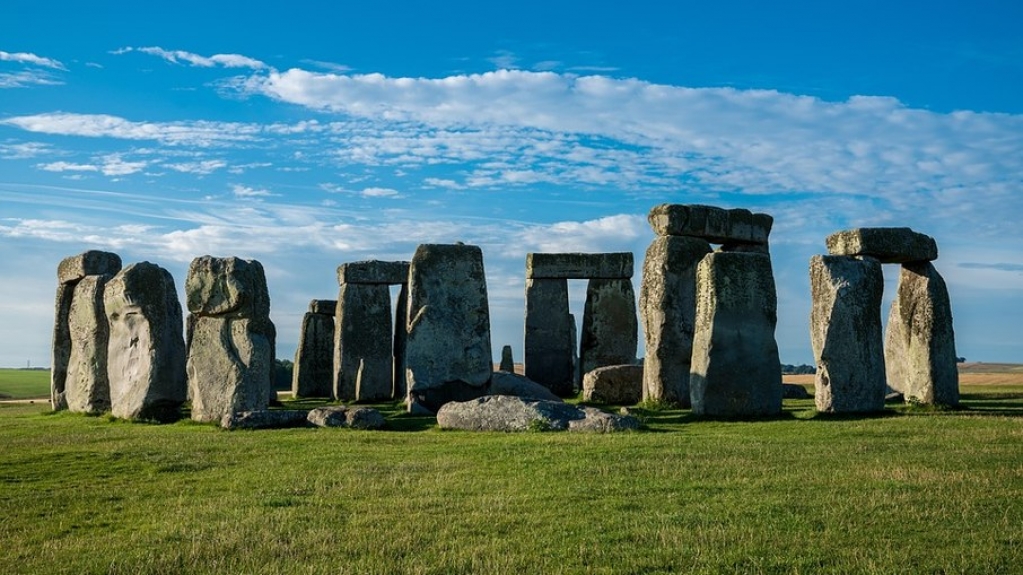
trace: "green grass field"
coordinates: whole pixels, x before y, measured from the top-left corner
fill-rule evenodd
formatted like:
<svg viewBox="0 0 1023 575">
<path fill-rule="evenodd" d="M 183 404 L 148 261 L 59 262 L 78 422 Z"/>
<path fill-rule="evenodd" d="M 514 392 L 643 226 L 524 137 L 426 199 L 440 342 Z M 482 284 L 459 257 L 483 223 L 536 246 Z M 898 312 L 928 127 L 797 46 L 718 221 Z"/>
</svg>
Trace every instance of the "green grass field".
<svg viewBox="0 0 1023 575">
<path fill-rule="evenodd" d="M 33 370 L 0 368 L 0 399 L 49 398 L 50 374 L 49 370 Z"/>
<path fill-rule="evenodd" d="M 786 417 L 756 422 L 695 421 L 684 411 L 640 412 L 648 419 L 646 431 L 610 435 L 438 432 L 431 419 L 389 412 L 390 432 L 306 429 L 231 432 L 187 422 L 165 425 L 133 424 L 65 413 L 49 414 L 41 405 L 0 405 L 0 571 L 7 573 L 986 573 L 1017 573 L 1023 566 L 1023 388 L 997 386 L 967 390 L 963 412 L 901 407 L 874 418 L 837 418 L 814 415 L 811 401 L 786 402 Z"/>
</svg>

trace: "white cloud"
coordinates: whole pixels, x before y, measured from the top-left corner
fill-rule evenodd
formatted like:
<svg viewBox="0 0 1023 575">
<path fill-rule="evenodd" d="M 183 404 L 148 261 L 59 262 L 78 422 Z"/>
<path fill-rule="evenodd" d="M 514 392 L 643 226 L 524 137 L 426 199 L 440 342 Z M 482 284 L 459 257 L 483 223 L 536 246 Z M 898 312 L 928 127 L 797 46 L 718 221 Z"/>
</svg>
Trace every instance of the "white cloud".
<svg viewBox="0 0 1023 575">
<path fill-rule="evenodd" d="M 126 47 L 113 52 L 117 55 L 135 51 L 159 57 L 171 63 L 178 64 L 183 62 L 198 67 L 249 68 L 256 70 L 267 68 L 266 64 L 258 60 L 238 54 L 216 54 L 207 57 L 181 50 L 166 50 L 160 47 Z"/>
<path fill-rule="evenodd" d="M 94 137 L 106 137 L 133 140 L 151 140 L 171 145 L 189 145 L 203 147 L 256 140 L 261 131 L 261 126 L 241 123 L 200 121 L 188 122 L 134 122 L 114 115 L 62 113 L 57 112 L 7 118 L 0 121 L 0 125 L 14 126 L 30 132 L 71 136 Z"/>
<path fill-rule="evenodd" d="M 236 198 L 253 198 L 270 197 L 276 195 L 265 189 L 257 189 L 241 185 L 234 185 L 232 188 L 232 192 Z"/>
<path fill-rule="evenodd" d="M 401 194 L 396 190 L 388 188 L 371 187 L 361 190 L 360 195 L 367 198 L 400 198 Z"/>
<path fill-rule="evenodd" d="M 179 172 L 200 175 L 207 175 L 212 173 L 227 166 L 227 162 L 220 160 L 202 160 L 204 161 L 173 163 L 167 163 L 162 165 Z"/>
<path fill-rule="evenodd" d="M 97 166 L 89 164 L 78 164 L 61 161 L 49 163 L 37 165 L 39 168 L 45 171 L 58 172 L 73 171 L 87 171 L 96 172 L 100 170 Z"/>
<path fill-rule="evenodd" d="M 35 142 L 23 142 L 25 143 L 0 144 L 0 158 L 11 160 L 18 159 L 26 159 L 48 154 L 53 153 L 53 148 L 46 144 Z"/>
<path fill-rule="evenodd" d="M 0 50 L 0 61 L 5 61 L 14 62 L 50 68 L 60 70 L 66 70 L 65 66 L 57 60 L 40 56 L 30 53 L 11 53 Z"/>
<path fill-rule="evenodd" d="M 25 71 L 10 73 L 0 73 L 0 89 L 18 88 L 22 88 L 34 85 L 62 85 L 64 82 L 55 78 L 46 71 L 27 70 Z"/>
</svg>

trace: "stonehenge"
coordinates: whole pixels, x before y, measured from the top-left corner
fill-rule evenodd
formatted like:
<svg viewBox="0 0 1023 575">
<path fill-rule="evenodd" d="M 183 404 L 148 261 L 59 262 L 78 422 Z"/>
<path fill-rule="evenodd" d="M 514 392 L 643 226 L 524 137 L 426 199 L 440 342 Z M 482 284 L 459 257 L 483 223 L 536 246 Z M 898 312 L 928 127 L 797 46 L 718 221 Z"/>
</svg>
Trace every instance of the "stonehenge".
<svg viewBox="0 0 1023 575">
<path fill-rule="evenodd" d="M 335 317 L 337 305 L 337 300 L 314 300 L 310 302 L 308 311 L 303 316 L 293 368 L 292 379 L 292 393 L 295 398 L 316 397 L 331 397 L 333 393 Z"/>
<path fill-rule="evenodd" d="M 340 400 L 377 401 L 394 398 L 403 388 L 399 381 L 399 367 L 403 361 L 404 329 L 405 322 L 400 300 L 394 323 L 399 329 L 392 327 L 390 285 L 401 285 L 404 294 L 409 275 L 409 262 L 402 261 L 390 262 L 372 260 L 343 264 L 337 268 L 339 291 L 334 322 L 333 369 L 333 397 Z"/>
<path fill-rule="evenodd" d="M 938 258 L 937 245 L 933 238 L 906 228 L 861 228 L 836 232 L 825 238 L 829 256 L 813 256 L 810 268 L 813 309 L 811 316 L 811 334 L 817 369 L 815 380 L 817 410 L 838 413 L 869 412 L 883 409 L 887 386 L 904 395 L 906 402 L 955 406 L 959 404 L 958 376 L 951 308 L 945 281 L 930 262 Z M 880 324 L 881 279 L 880 264 L 896 263 L 901 265 L 898 287 L 889 315 L 883 345 Z"/>
<path fill-rule="evenodd" d="M 561 396 L 571 396 L 581 376 L 595 368 L 611 365 L 634 363 L 638 341 L 638 327 L 635 298 L 631 280 L 633 273 L 633 254 L 624 252 L 595 254 L 571 253 L 528 253 L 526 260 L 526 303 L 524 349 L 525 375 Z M 569 312 L 567 279 L 588 279 L 581 338 L 577 349 L 574 319 Z M 575 358 L 578 348 L 578 366 Z"/>
</svg>

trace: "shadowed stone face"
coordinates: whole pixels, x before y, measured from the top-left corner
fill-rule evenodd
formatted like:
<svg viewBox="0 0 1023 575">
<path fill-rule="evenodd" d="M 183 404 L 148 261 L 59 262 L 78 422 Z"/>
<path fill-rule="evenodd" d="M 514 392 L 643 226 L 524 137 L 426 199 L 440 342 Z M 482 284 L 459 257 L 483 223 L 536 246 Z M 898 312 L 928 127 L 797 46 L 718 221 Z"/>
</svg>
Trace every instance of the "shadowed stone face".
<svg viewBox="0 0 1023 575">
<path fill-rule="evenodd" d="M 600 367 L 635 363 L 638 340 L 638 325 L 635 296 L 631 281 L 627 279 L 593 279 L 588 282 L 580 345 L 580 371 L 583 376 L 590 371 Z"/>
<path fill-rule="evenodd" d="M 524 352 L 525 375 L 560 396 L 572 395 L 575 379 L 574 360 L 575 346 L 574 321 L 569 313 L 568 287 L 566 279 L 534 279 L 526 279 L 526 306 Z"/>
<path fill-rule="evenodd" d="M 870 256 L 884 263 L 901 263 L 936 260 L 938 256 L 936 241 L 929 236 L 915 232 L 909 228 L 859 228 L 834 233 L 827 237 L 826 243 L 829 254 L 834 255 L 861 256 Z"/>
<path fill-rule="evenodd" d="M 907 400 L 954 406 L 959 404 L 958 375 L 950 300 L 944 280 L 930 262 L 918 262 L 903 265 L 899 280 L 898 290 L 889 315 L 885 344 L 885 359 L 889 386 L 905 395 Z"/>
<path fill-rule="evenodd" d="M 773 224 L 773 219 L 770 215 L 760 213 L 756 214 L 744 209 L 734 209 L 728 210 L 710 206 L 674 204 L 664 204 L 653 207 L 648 216 L 648 221 L 658 236 L 684 236 L 701 238 L 713 243 L 732 244 L 766 244 Z"/>
<path fill-rule="evenodd" d="M 341 284 L 338 298 L 337 315 L 335 319 L 335 348 L 334 365 L 336 370 L 334 380 L 334 397 L 344 400 L 375 401 L 389 399 L 392 394 L 392 336 L 390 294 L 388 284 L 351 284 Z"/>
<path fill-rule="evenodd" d="M 632 252 L 621 252 L 619 253 L 528 253 L 526 263 L 526 279 L 623 279 L 632 277 L 634 265 Z"/>
<path fill-rule="evenodd" d="M 781 411 L 782 393 L 781 370 L 774 333 L 777 319 L 777 303 L 770 257 L 762 254 L 730 252 L 715 252 L 704 257 L 697 269 L 697 302 L 690 385 L 692 407 L 695 414 L 715 416 L 748 416 L 777 414 Z"/>
<path fill-rule="evenodd" d="M 304 314 L 293 370 L 292 390 L 295 397 L 332 397 L 334 370 L 334 349 L 336 300 L 312 300 L 309 313 Z"/>
<path fill-rule="evenodd" d="M 880 311 L 883 287 L 883 276 L 880 263 L 871 258 L 860 260 L 850 256 L 817 256 L 810 258 L 810 278 L 812 299 L 811 326 L 811 341 L 817 367 L 815 382 L 815 400 L 817 409 L 822 412 L 851 413 L 880 411 L 884 409 L 886 385 Z"/>
<path fill-rule="evenodd" d="M 339 286 L 347 283 L 360 284 L 373 284 L 394 285 L 405 284 L 408 280 L 409 262 L 405 261 L 386 262 L 386 261 L 371 260 L 367 261 L 347 263 L 339 266 L 337 271 Z"/>
<path fill-rule="evenodd" d="M 100 413 L 110 409 L 110 388 L 107 372 L 109 331 L 104 310 L 103 296 L 104 288 L 111 276 L 105 275 L 99 276 L 91 275 L 80 279 L 75 286 L 67 320 L 70 343 L 70 350 L 64 394 L 68 409 L 73 412 L 90 413 Z"/>
</svg>

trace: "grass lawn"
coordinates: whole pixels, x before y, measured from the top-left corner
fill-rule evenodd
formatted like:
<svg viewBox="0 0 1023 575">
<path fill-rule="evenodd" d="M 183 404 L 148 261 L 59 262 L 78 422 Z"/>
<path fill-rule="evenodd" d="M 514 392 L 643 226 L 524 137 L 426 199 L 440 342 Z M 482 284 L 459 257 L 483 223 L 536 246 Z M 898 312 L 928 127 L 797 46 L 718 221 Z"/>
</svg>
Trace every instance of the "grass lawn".
<svg viewBox="0 0 1023 575">
<path fill-rule="evenodd" d="M 811 401 L 787 401 L 785 417 L 755 422 L 696 421 L 685 411 L 639 412 L 647 418 L 647 430 L 613 435 L 440 432 L 429 419 L 389 411 L 390 432 L 306 429 L 231 432 L 188 422 L 165 425 L 131 424 L 66 413 L 51 414 L 41 405 L 0 405 L 0 572 L 9 573 L 1001 573 L 1023 570 L 1023 385 L 964 389 L 965 411 L 939 411 L 901 406 L 874 418 L 837 418 L 814 415 Z"/>
<path fill-rule="evenodd" d="M 0 399 L 49 398 L 50 391 L 50 372 L 46 370 L 35 370 L 0 368 Z"/>
</svg>

